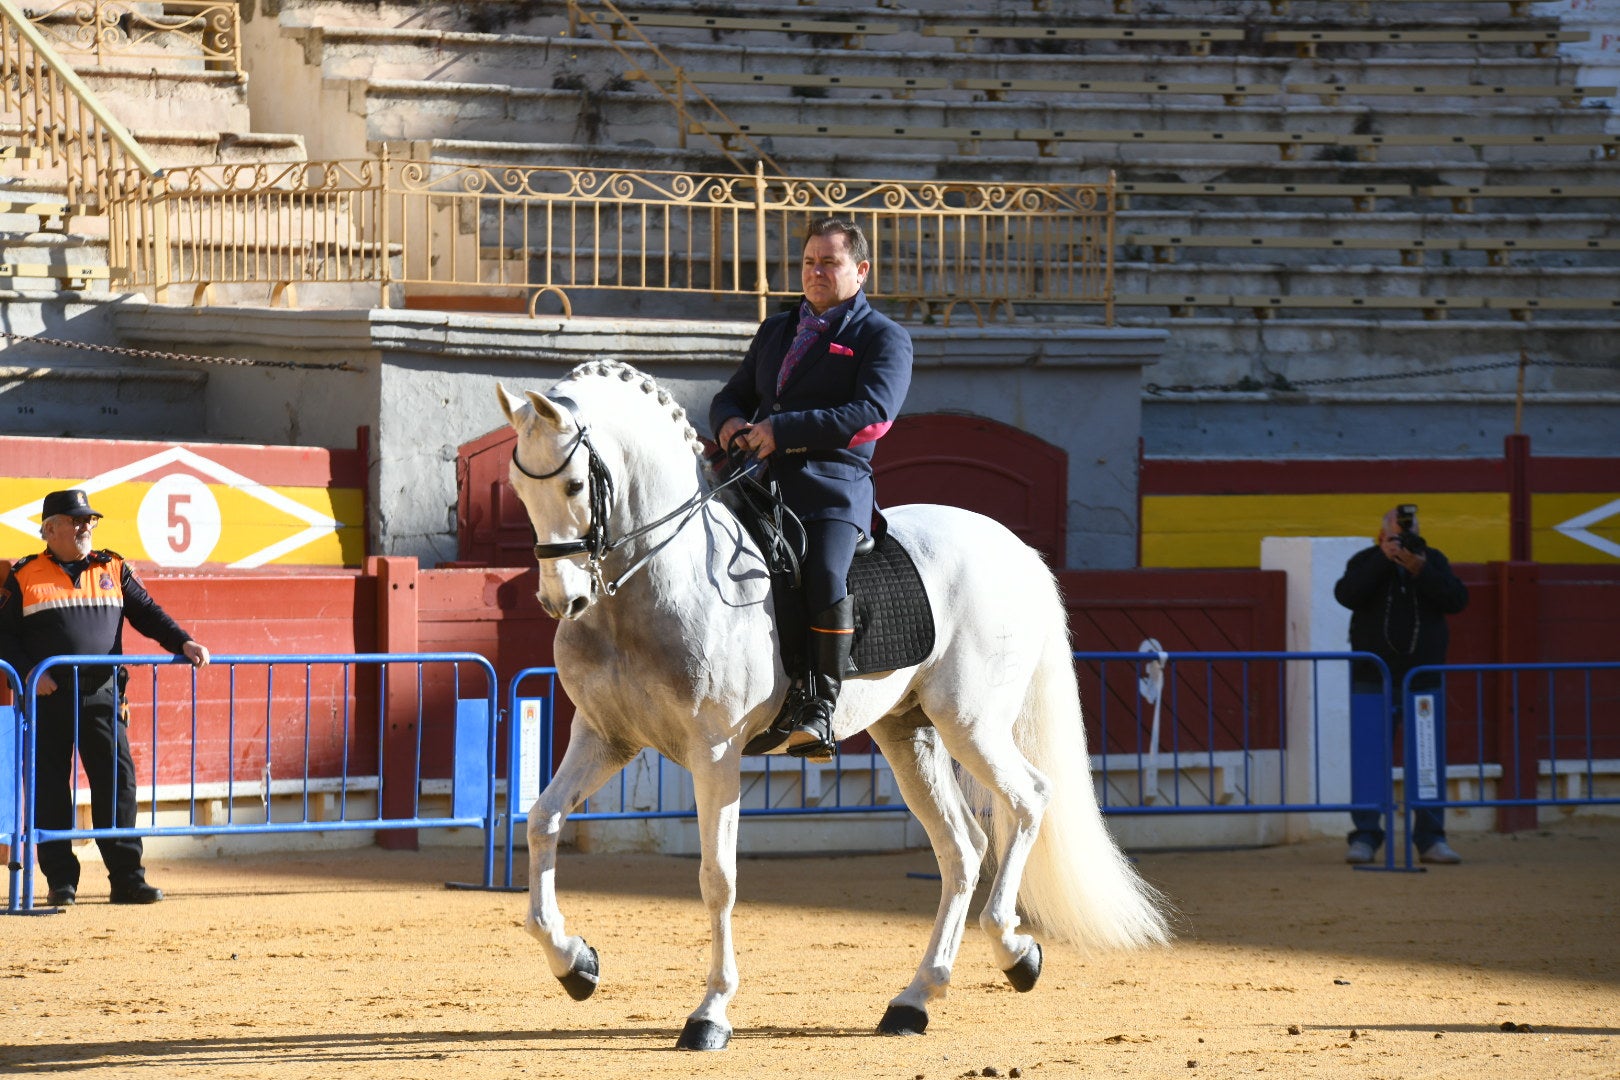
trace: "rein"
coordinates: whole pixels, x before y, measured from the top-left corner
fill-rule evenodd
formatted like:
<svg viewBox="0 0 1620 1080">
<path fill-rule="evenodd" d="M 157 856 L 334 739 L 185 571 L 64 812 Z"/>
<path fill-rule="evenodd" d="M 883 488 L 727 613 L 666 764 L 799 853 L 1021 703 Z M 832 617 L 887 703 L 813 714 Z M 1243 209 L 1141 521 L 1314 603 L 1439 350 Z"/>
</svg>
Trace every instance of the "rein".
<svg viewBox="0 0 1620 1080">
<path fill-rule="evenodd" d="M 548 544 L 536 544 L 533 550 L 538 562 L 588 555 L 586 566 L 601 591 L 608 596 L 614 596 L 621 586 L 675 539 L 684 525 L 726 488 L 751 477 L 757 462 L 749 464 L 706 492 L 696 494 L 669 513 L 614 538 L 609 538 L 606 525 L 613 489 L 611 474 L 591 441 L 588 427 L 580 417 L 577 404 L 567 397 L 554 396 L 550 400 L 565 407 L 576 424 L 577 431 L 562 462 L 550 472 L 541 474 L 532 473 L 519 461 L 515 445 L 511 463 L 526 476 L 537 481 L 553 478 L 566 468 L 582 445 L 587 453 L 587 487 L 592 521 L 580 539 Z M 654 546 L 615 578 L 607 579 L 603 569 L 604 556 L 672 521 L 681 518 L 671 535 Z"/>
</svg>

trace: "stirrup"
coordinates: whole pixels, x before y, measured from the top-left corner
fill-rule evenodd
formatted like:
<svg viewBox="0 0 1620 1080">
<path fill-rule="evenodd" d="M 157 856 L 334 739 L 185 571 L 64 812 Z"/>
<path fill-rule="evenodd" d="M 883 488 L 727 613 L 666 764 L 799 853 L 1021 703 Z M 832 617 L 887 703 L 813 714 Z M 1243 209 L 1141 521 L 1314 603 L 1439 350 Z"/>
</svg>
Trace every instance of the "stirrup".
<svg viewBox="0 0 1620 1080">
<path fill-rule="evenodd" d="M 795 718 L 810 700 L 809 692 L 802 682 L 796 681 L 791 685 L 777 717 L 768 728 L 751 738 L 743 748 L 743 756 L 753 756 L 766 754 L 776 749 L 787 741 L 793 729 Z"/>
<path fill-rule="evenodd" d="M 834 704 L 823 698 L 811 698 L 800 714 L 800 720 L 789 733 L 786 752 L 791 756 L 821 763 L 830 762 L 837 749 L 837 744 L 833 737 L 831 721 Z"/>
</svg>

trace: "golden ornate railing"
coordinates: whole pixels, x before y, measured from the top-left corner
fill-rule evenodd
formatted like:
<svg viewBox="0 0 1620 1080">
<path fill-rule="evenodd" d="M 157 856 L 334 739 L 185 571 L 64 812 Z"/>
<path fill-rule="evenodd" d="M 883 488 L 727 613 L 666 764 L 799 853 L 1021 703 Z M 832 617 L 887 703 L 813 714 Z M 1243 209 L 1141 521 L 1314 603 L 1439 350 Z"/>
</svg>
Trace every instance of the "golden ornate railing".
<svg viewBox="0 0 1620 1080">
<path fill-rule="evenodd" d="M 1031 303 L 1102 305 L 1112 323 L 1112 185 L 1037 185 L 767 178 L 761 165 L 751 174 L 696 174 L 395 161 L 385 155 L 373 161 L 170 168 L 159 183 L 131 175 L 114 196 L 114 255 L 129 286 L 160 290 L 188 284 L 200 298 L 211 284 L 263 283 L 277 296 L 304 283 L 375 283 L 384 307 L 396 286 L 408 293 L 480 293 L 526 298 L 531 313 L 540 296 L 553 295 L 571 312 L 570 294 L 598 290 L 753 297 L 762 318 L 772 299 L 798 295 L 801 238 L 809 219 L 834 213 L 860 222 L 874 246 L 869 295 L 945 309 L 962 302 L 978 310 Z"/>
<path fill-rule="evenodd" d="M 135 173 L 158 185 L 159 169 L 120 121 L 102 106 L 74 71 L 58 55 L 14 0 L 0 0 L 0 141 L 26 149 L 44 169 L 61 172 L 69 206 L 101 206 L 106 200 L 105 187 L 113 173 Z"/>
<path fill-rule="evenodd" d="M 237 3 L 220 0 L 163 0 L 162 4 L 132 0 L 67 0 L 54 6 L 29 4 L 28 17 L 55 49 L 80 61 L 102 65 L 117 61 L 139 61 L 146 64 L 191 66 L 199 70 L 223 70 L 239 74 L 242 70 L 240 20 Z"/>
</svg>

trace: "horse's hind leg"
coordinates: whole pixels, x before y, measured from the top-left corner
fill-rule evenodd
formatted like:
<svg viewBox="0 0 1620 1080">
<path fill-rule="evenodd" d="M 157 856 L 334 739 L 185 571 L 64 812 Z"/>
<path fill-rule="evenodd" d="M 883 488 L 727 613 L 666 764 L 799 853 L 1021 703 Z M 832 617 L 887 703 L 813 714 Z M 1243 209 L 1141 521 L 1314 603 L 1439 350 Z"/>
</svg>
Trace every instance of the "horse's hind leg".
<svg viewBox="0 0 1620 1080">
<path fill-rule="evenodd" d="M 524 928 L 544 946 L 549 968 L 574 1000 L 587 999 L 596 989 L 599 971 L 597 953 L 581 938 L 566 935 L 564 918 L 557 903 L 554 883 L 557 847 L 561 829 L 568 814 L 630 760 L 631 755 L 604 742 L 577 713 L 567 749 L 553 778 L 530 808 L 527 827 L 530 868 L 530 909 Z"/>
<path fill-rule="evenodd" d="M 956 785 L 939 733 L 918 709 L 903 716 L 886 719 L 869 730 L 891 767 L 902 796 L 930 838 L 941 874 L 941 896 L 933 932 L 921 963 L 910 985 L 892 1000 L 877 1030 L 884 1035 L 922 1034 L 928 1023 L 927 1005 L 945 995 L 964 932 L 966 920 L 987 841 Z"/>
<path fill-rule="evenodd" d="M 1031 936 L 1018 933 L 1017 897 L 1025 868 L 1038 837 L 1041 821 L 1051 798 L 1050 781 L 1025 758 L 1010 738 L 999 741 L 969 738 L 965 745 L 953 746 L 953 757 L 1005 807 L 1011 836 L 997 835 L 997 871 L 979 921 L 982 929 L 989 935 L 997 964 L 1020 993 L 1032 989 L 1040 972 L 1041 949 Z"/>
</svg>

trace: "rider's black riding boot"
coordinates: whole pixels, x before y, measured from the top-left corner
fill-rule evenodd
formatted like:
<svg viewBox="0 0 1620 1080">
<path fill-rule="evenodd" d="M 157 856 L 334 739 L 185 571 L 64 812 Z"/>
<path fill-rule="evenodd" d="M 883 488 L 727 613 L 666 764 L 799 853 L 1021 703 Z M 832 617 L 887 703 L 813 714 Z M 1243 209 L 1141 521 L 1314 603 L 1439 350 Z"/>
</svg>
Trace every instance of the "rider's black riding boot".
<svg viewBox="0 0 1620 1080">
<path fill-rule="evenodd" d="M 850 658 L 854 636 L 854 597 L 847 596 L 811 618 L 808 637 L 809 696 L 798 712 L 788 739 L 787 754 L 819 761 L 831 760 L 835 747 L 832 728 L 832 719 L 841 689 L 842 679 Z"/>
</svg>

